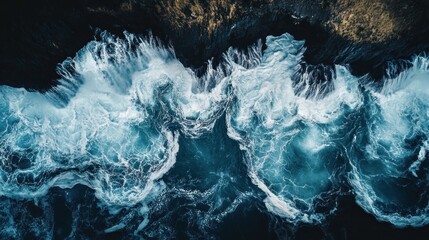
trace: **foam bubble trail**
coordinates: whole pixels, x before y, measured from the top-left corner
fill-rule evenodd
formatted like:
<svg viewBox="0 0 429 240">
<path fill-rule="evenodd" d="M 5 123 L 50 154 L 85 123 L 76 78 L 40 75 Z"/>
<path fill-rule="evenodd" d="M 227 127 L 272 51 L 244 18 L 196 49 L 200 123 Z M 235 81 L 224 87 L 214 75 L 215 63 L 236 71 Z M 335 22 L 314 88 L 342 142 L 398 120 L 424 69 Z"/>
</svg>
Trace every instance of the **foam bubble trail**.
<svg viewBox="0 0 429 240">
<path fill-rule="evenodd" d="M 303 51 L 303 42 L 294 40 L 290 35 L 286 34 L 279 37 L 267 37 L 267 48 L 264 52 L 261 64 L 251 70 L 239 69 L 233 72 L 231 76 L 236 101 L 228 113 L 229 129 L 229 135 L 240 142 L 242 148 L 246 151 L 250 177 L 257 186 L 266 193 L 265 203 L 268 210 L 288 219 L 293 222 L 320 222 L 330 212 L 334 210 L 334 206 L 322 206 L 338 189 L 335 176 L 338 163 L 338 141 L 342 140 L 339 134 L 343 131 L 342 126 L 350 112 L 361 105 L 361 99 L 356 79 L 351 77 L 343 67 L 337 67 L 336 71 L 343 74 L 338 74 L 326 88 L 326 81 L 323 86 L 312 85 L 309 89 L 309 79 L 304 76 L 296 83 L 291 80 L 300 62 Z"/>
<path fill-rule="evenodd" d="M 417 56 L 410 62 L 412 67 L 403 72 L 393 79 L 386 79 L 384 85 L 380 88 L 369 86 L 367 93 L 365 107 L 365 124 L 355 137 L 352 147 L 348 154 L 351 160 L 352 168 L 350 175 L 350 182 L 354 188 L 358 204 L 381 220 L 390 222 L 400 227 L 411 226 L 421 226 L 429 223 L 428 165 L 429 133 L 429 60 L 426 55 Z M 389 72 L 396 69 L 388 69 Z"/>
</svg>

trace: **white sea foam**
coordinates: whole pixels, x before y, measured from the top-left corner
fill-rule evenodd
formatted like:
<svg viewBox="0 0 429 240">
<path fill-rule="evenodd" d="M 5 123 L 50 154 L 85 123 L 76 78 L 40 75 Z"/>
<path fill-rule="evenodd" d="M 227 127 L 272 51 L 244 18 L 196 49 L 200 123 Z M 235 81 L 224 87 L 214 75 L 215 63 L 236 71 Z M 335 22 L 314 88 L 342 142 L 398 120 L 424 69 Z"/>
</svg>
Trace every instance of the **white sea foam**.
<svg viewBox="0 0 429 240">
<path fill-rule="evenodd" d="M 411 62 L 412 67 L 394 78 L 385 80 L 384 86 L 380 89 L 369 87 L 366 109 L 365 125 L 362 130 L 357 136 L 361 139 L 363 135 L 369 140 L 356 142 L 354 147 L 357 151 L 352 151 L 349 155 L 351 159 L 352 169 L 350 176 L 350 181 L 355 190 L 358 204 L 381 220 L 390 222 L 400 227 L 411 226 L 421 226 L 429 223 L 429 202 L 427 190 L 428 185 L 427 170 L 429 127 L 429 117 L 427 113 L 429 106 L 429 70 L 428 66 L 429 60 L 426 56 L 422 55 L 413 58 Z"/>
<path fill-rule="evenodd" d="M 69 59 L 59 66 L 58 72 L 63 76 L 58 85 L 46 93 L 33 92 L 2 86 L 0 90 L 1 103 L 0 108 L 0 144 L 1 180 L 0 195 L 11 197 L 32 198 L 44 195 L 52 186 L 71 187 L 77 184 L 84 184 L 96 190 L 97 197 L 109 205 L 131 205 L 143 201 L 150 193 L 159 192 L 159 188 L 163 186 L 159 180 L 174 164 L 178 146 L 178 132 L 169 131 L 167 125 L 173 121 L 183 125 L 182 132 L 196 136 L 212 126 L 221 106 L 220 102 L 224 101 L 224 87 L 220 82 L 212 91 L 198 90 L 197 79 L 193 72 L 185 68 L 174 56 L 173 52 L 160 46 L 153 38 L 141 39 L 131 34 L 126 34 L 123 40 L 102 32 L 102 40 L 91 42 L 79 52 L 74 59 Z M 172 116 L 167 112 L 175 112 Z"/>
<path fill-rule="evenodd" d="M 319 212 L 314 208 L 317 199 L 334 191 L 332 175 L 334 170 L 330 164 L 334 159 L 337 147 L 337 143 L 332 139 L 341 127 L 342 119 L 350 109 L 358 108 L 362 102 L 356 79 L 351 76 L 344 67 L 338 67 L 334 70 L 340 74 L 332 80 L 333 90 L 322 97 L 307 98 L 302 94 L 296 94 L 292 81 L 292 77 L 300 62 L 303 51 L 303 42 L 294 40 L 291 35 L 285 34 L 278 37 L 267 37 L 267 48 L 264 52 L 261 63 L 253 69 L 238 69 L 232 72 L 231 78 L 234 93 L 236 100 L 228 113 L 228 130 L 230 137 L 238 140 L 247 154 L 247 161 L 249 169 L 249 175 L 257 186 L 268 195 L 265 202 L 268 209 L 280 216 L 288 218 L 290 221 L 319 222 L 325 217 L 325 212 Z M 307 89 L 303 91 L 316 91 L 320 92 L 317 86 L 312 86 L 312 90 Z"/>
<path fill-rule="evenodd" d="M 369 85 L 361 86 L 358 78 L 352 76 L 346 67 L 336 66 L 323 76 L 327 83 L 308 73 L 293 79 L 302 64 L 303 42 L 294 40 L 289 34 L 267 38 L 267 47 L 263 52 L 261 41 L 243 53 L 231 48 L 224 55 L 224 63 L 215 69 L 210 62 L 206 74 L 199 78 L 176 59 L 172 50 L 162 47 L 152 38 L 142 39 L 126 32 L 124 40 L 102 32 L 101 40 L 91 42 L 72 59 L 68 59 L 59 66 L 58 71 L 62 77 L 58 86 L 45 93 L 33 92 L 0 86 L 0 195 L 15 198 L 35 198 L 45 195 L 51 187 L 70 188 L 77 184 L 84 184 L 94 189 L 97 197 L 114 210 L 118 207 L 141 203 L 144 219 L 136 230 L 136 234 L 148 225 L 148 201 L 161 194 L 167 186 L 161 179 L 175 164 L 180 133 L 194 139 L 211 131 L 217 119 L 226 111 L 228 135 L 239 143 L 244 152 L 249 178 L 265 195 L 265 205 L 269 211 L 292 222 L 304 222 L 319 223 L 336 208 L 331 200 L 339 190 L 338 168 L 350 167 L 349 182 L 354 190 L 358 204 L 381 220 L 388 221 L 398 226 L 420 226 L 429 223 L 428 213 L 429 199 L 427 178 L 429 143 L 429 58 L 423 55 L 414 57 L 412 67 L 393 79 L 387 79 L 381 89 Z M 240 193 L 229 207 L 213 206 L 209 209 L 226 209 L 224 213 L 205 214 L 220 218 L 234 210 L 249 193 Z M 184 194 L 190 198 L 199 193 L 205 203 L 215 198 L 213 193 L 196 192 Z M 109 233 L 126 227 L 122 222 L 105 229 Z M 218 191 L 224 182 L 220 181 L 207 191 Z M 206 226 L 209 221 L 206 216 L 201 225 Z M 347 157 L 349 164 L 340 162 Z"/>
</svg>

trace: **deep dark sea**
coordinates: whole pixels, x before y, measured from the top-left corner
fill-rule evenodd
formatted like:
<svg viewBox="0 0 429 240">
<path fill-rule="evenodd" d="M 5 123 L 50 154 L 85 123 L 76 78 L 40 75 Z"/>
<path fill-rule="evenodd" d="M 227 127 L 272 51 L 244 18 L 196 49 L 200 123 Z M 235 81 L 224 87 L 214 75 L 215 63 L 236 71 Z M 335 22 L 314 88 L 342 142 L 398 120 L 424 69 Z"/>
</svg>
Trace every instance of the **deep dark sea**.
<svg viewBox="0 0 429 240">
<path fill-rule="evenodd" d="M 231 48 L 223 54 L 220 64 L 209 63 L 205 73 L 199 74 L 183 65 L 175 56 L 175 50 L 160 43 L 155 37 L 125 32 L 121 38 L 104 31 L 71 57 L 58 64 L 59 84 L 46 91 L 35 91 L 0 85 L 0 239 L 341 239 L 429 239 L 429 57 L 426 53 L 417 54 L 406 61 L 408 68 L 398 71 L 396 64 L 387 65 L 385 78 L 375 82 L 366 76 L 356 77 L 347 66 L 340 65 L 328 66 L 317 77 L 301 63 L 305 51 L 304 42 L 287 33 L 277 36 L 270 36 L 244 49 Z"/>
</svg>

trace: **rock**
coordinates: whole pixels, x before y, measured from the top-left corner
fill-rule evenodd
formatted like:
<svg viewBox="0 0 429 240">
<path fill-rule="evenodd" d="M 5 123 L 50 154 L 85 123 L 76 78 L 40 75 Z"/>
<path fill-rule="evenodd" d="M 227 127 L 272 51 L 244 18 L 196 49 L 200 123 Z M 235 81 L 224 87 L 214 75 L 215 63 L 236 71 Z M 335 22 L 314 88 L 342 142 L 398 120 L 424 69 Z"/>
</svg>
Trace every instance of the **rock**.
<svg viewBox="0 0 429 240">
<path fill-rule="evenodd" d="M 177 57 L 188 67 L 200 68 L 210 58 L 218 59 L 229 46 L 243 47 L 269 35 L 278 35 L 288 31 L 297 38 L 306 40 L 305 60 L 310 64 L 350 64 L 354 73 L 360 75 L 369 73 L 375 78 L 379 78 L 381 70 L 388 60 L 408 57 L 412 54 L 427 50 L 429 45 L 429 0 L 406 1 L 398 0 L 223 0 L 216 1 L 200 0 L 70 0 L 63 1 L 46 0 L 37 1 L 17 0 L 1 2 L 0 84 L 44 90 L 53 85 L 58 77 L 55 71 L 56 65 L 68 57 L 73 57 L 77 51 L 93 38 L 96 28 L 104 29 L 119 35 L 125 30 L 136 33 L 146 33 L 149 29 L 166 43 L 171 43 L 175 49 Z"/>
</svg>

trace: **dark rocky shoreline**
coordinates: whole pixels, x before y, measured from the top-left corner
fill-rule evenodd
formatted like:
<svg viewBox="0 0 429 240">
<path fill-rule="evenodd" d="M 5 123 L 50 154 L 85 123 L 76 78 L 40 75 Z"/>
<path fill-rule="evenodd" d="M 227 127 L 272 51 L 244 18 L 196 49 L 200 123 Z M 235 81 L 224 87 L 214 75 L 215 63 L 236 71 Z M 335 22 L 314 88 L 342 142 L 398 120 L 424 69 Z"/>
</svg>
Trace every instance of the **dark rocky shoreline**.
<svg viewBox="0 0 429 240">
<path fill-rule="evenodd" d="M 429 50 L 429 0 L 416 0 L 412 1 L 392 0 L 229 0 L 210 1 L 206 0 L 43 0 L 37 1 L 21 0 L 0 2 L 1 21 L 0 68 L 0 84 L 40 91 L 45 91 L 54 85 L 59 77 L 56 72 L 56 66 L 68 57 L 72 57 L 87 43 L 96 37 L 97 28 L 119 35 L 124 31 L 145 35 L 150 31 L 164 42 L 173 46 L 177 56 L 185 66 L 202 70 L 209 59 L 219 60 L 223 52 L 230 46 L 244 48 L 255 41 L 268 35 L 279 35 L 287 31 L 297 38 L 306 40 L 305 63 L 297 69 L 313 76 L 322 76 L 314 81 L 328 80 L 324 71 L 329 71 L 333 64 L 349 64 L 356 75 L 368 74 L 375 79 L 383 78 L 386 62 L 392 60 L 401 70 L 410 66 L 400 59 L 408 59 L 413 54 Z M 381 222 L 358 206 L 351 194 L 340 198 L 337 212 L 321 225 L 290 226 L 279 217 L 268 215 L 258 209 L 266 206 L 253 205 L 240 213 L 226 217 L 214 234 L 220 233 L 220 239 L 398 239 L 419 239 L 429 234 L 429 225 L 420 228 L 408 227 L 400 229 L 386 222 Z M 128 238 L 126 230 L 106 232 L 114 221 L 107 210 L 99 206 L 93 189 L 79 184 L 70 189 L 53 188 L 40 200 L 19 200 L 0 197 L 1 201 L 10 202 L 8 211 L 15 212 L 19 228 L 25 239 L 36 239 L 28 226 L 36 220 L 52 223 L 52 234 L 54 239 L 60 239 L 70 235 L 74 226 L 84 236 L 90 238 L 113 239 Z M 175 218 L 179 239 L 189 238 L 186 226 L 188 220 L 183 212 L 177 211 L 183 218 Z M 187 172 L 178 167 L 170 178 L 170 182 L 191 178 Z M 185 201 L 178 210 L 206 211 L 205 204 L 189 206 Z M 216 170 L 226 169 L 230 162 L 224 161 L 218 165 L 207 165 Z M 88 168 L 70 168 L 63 171 L 92 171 Z M 183 154 L 181 159 L 188 161 L 200 161 Z M 118 218 L 128 215 L 127 209 L 119 213 Z M 223 138 L 229 139 L 226 145 L 232 144 L 225 131 Z M 144 220 L 136 217 L 136 226 Z M 154 219 L 164 216 L 153 214 Z M 277 231 L 275 224 L 283 227 Z"/>
<path fill-rule="evenodd" d="M 50 0 L 34 1 L 19 0 L 15 1 L 3 1 L 0 6 L 1 12 L 0 84 L 39 90 L 46 90 L 55 83 L 58 77 L 55 71 L 56 65 L 68 57 L 73 57 L 78 50 L 94 37 L 94 32 L 98 28 L 120 35 L 124 30 L 144 35 L 149 31 L 166 43 L 171 43 L 175 50 L 177 56 L 185 65 L 196 69 L 201 67 L 211 58 L 217 60 L 229 46 L 244 47 L 268 35 L 277 35 L 288 32 L 297 38 L 306 40 L 305 61 L 310 64 L 350 64 L 354 73 L 360 75 L 368 73 L 377 79 L 382 77 L 385 63 L 390 60 L 407 57 L 429 49 L 429 1 L 419 0 L 406 2 L 399 0 L 321 0 L 315 1 L 293 0 L 260 0 L 246 1 L 240 0 L 200 1 L 180 0 L 140 0 L 94 0 L 56 1 Z"/>
</svg>

